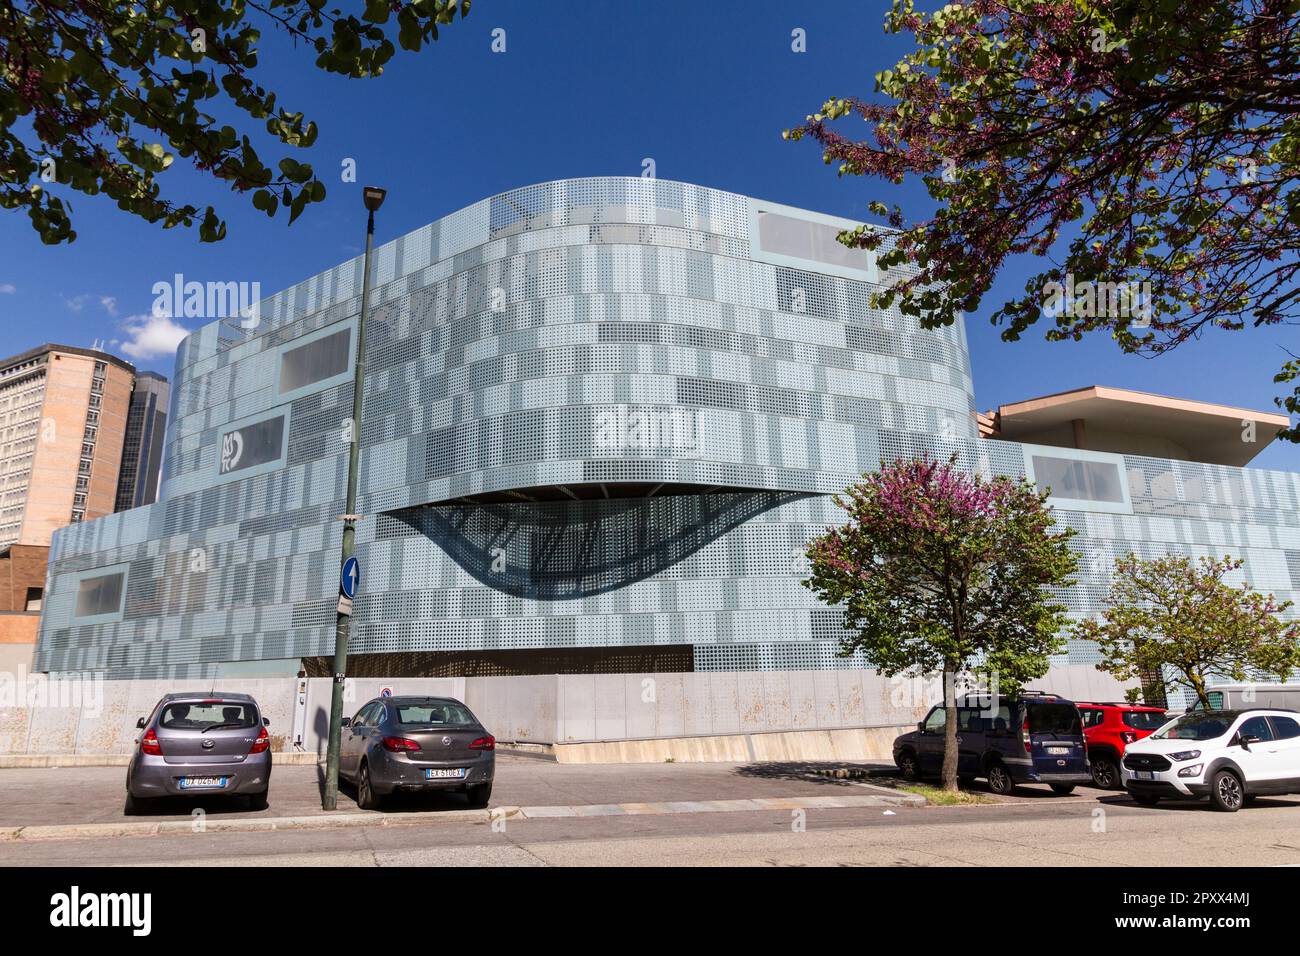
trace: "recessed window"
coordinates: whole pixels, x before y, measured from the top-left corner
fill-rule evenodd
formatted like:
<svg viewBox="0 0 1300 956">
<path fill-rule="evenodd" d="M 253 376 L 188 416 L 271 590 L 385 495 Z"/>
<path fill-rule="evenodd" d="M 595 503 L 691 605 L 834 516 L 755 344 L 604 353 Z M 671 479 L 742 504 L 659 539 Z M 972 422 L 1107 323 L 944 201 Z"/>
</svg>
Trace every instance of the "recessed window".
<svg viewBox="0 0 1300 956">
<path fill-rule="evenodd" d="M 278 388 L 280 396 L 306 388 L 346 372 L 349 367 L 351 335 L 351 328 L 347 328 L 286 350 L 281 353 Z"/>
<path fill-rule="evenodd" d="M 1115 463 L 1107 462 L 1071 459 L 1036 454 L 1032 456 L 1035 481 L 1040 488 L 1049 488 L 1053 497 L 1084 501 L 1115 503 L 1125 502 L 1119 467 Z"/>
<path fill-rule="evenodd" d="M 279 461 L 284 453 L 285 415 L 278 416 L 231 430 L 222 435 L 219 462 L 219 475 L 226 475 Z"/>
<path fill-rule="evenodd" d="M 41 611 L 43 600 L 43 587 L 28 587 L 26 591 L 25 611 Z"/>
<path fill-rule="evenodd" d="M 78 587 L 75 616 L 79 618 L 97 617 L 107 615 L 115 615 L 121 613 L 124 593 L 125 572 L 118 571 L 111 573 L 81 578 Z"/>
</svg>

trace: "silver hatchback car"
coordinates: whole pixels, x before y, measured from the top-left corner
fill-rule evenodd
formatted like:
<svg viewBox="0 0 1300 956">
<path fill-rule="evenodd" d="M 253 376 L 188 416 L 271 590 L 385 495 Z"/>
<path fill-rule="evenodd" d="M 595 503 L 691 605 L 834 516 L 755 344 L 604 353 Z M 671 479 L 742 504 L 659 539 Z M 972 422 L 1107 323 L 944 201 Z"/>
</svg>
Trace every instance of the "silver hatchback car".
<svg viewBox="0 0 1300 956">
<path fill-rule="evenodd" d="M 377 698 L 364 704 L 352 719 L 344 718 L 340 752 L 340 775 L 355 785 L 359 808 L 378 809 L 385 797 L 397 791 L 418 792 L 455 790 L 464 792 L 472 807 L 486 807 L 492 791 L 495 765 L 495 741 L 464 703 L 451 698 L 404 696 Z"/>
<path fill-rule="evenodd" d="M 242 796 L 252 809 L 266 809 L 272 765 L 268 719 L 262 716 L 255 700 L 246 694 L 199 692 L 167 694 L 156 704 L 149 716 L 138 719 L 137 728 L 141 730 L 127 771 L 124 814 L 131 815 L 149 808 L 157 798 L 203 795 Z"/>
</svg>

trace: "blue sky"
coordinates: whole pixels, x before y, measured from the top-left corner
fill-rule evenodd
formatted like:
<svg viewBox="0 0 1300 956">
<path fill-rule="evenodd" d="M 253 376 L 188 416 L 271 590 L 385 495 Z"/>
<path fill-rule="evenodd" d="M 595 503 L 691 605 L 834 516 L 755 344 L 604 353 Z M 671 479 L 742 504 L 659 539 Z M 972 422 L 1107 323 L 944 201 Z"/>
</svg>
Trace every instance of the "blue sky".
<svg viewBox="0 0 1300 956">
<path fill-rule="evenodd" d="M 165 231 L 125 215 L 103 197 L 74 197 L 75 242 L 67 247 L 42 247 L 24 216 L 0 210 L 0 356 L 50 341 L 87 346 L 102 339 L 140 365 L 170 375 L 172 359 L 142 327 L 154 283 L 180 272 L 188 279 L 260 281 L 265 296 L 359 253 L 365 227 L 359 185 L 371 181 L 390 190 L 376 233 L 381 243 L 486 196 L 527 183 L 587 175 L 640 175 L 644 158 L 653 158 L 660 178 L 693 182 L 830 213 L 861 218 L 870 199 L 898 202 L 910 218 L 924 215 L 929 205 L 922 187 L 837 177 L 813 143 L 785 143 L 779 134 L 833 95 L 870 94 L 874 72 L 893 65 L 904 46 L 881 30 L 886 0 L 794 4 L 770 0 L 634 3 L 593 1 L 563 6 L 514 0 L 477 0 L 469 18 L 443 30 L 440 41 L 416 55 L 400 54 L 377 81 L 346 80 L 315 71 L 310 53 L 267 30 L 257 80 L 280 93 L 280 103 L 318 121 L 321 135 L 313 149 L 291 154 L 314 165 L 330 193 L 292 226 L 267 217 L 179 162 L 162 180 L 165 194 L 202 206 L 213 201 L 229 221 L 229 236 L 222 244 L 200 244 L 195 231 Z M 1049 343 L 1033 332 L 1018 343 L 1002 343 L 987 318 L 1001 301 L 1020 292 L 1039 264 L 1027 259 L 1007 268 L 978 312 L 967 317 L 978 408 L 1091 384 L 1105 384 L 1259 409 L 1273 409 L 1273 375 L 1285 357 L 1289 329 L 1215 333 L 1156 360 L 1124 355 L 1103 335 L 1078 343 Z M 1258 466 L 1300 470 L 1300 446 L 1274 443 L 1255 460 Z M 358 184 L 338 181 L 344 158 L 357 160 Z M 791 51 L 791 31 L 806 30 L 807 53 Z M 492 30 L 505 29 L 506 53 L 491 52 Z"/>
</svg>

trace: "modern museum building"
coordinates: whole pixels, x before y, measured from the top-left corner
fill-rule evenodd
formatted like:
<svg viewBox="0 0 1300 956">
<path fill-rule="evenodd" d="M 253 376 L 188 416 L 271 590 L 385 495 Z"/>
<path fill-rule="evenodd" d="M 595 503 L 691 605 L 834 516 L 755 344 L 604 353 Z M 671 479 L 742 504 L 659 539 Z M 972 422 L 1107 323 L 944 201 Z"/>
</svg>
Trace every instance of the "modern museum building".
<svg viewBox="0 0 1300 956">
<path fill-rule="evenodd" d="M 327 675 L 333 651 L 350 440 L 360 438 L 357 553 L 362 569 L 352 628 L 350 674 L 381 677 L 473 675 L 799 670 L 862 667 L 860 659 L 838 656 L 841 616 L 804 586 L 806 542 L 842 517 L 831 496 L 883 461 L 926 454 L 1051 486 L 1057 523 L 1077 528 L 1078 584 L 1063 593 L 1073 616 L 1103 607 L 1113 560 L 1122 554 L 1229 553 L 1244 558 L 1247 580 L 1281 599 L 1300 597 L 1300 475 L 1244 467 L 1287 419 L 1278 415 L 1062 381 L 1062 392 L 977 414 L 964 328 L 923 329 L 896 310 L 872 309 L 871 292 L 898 277 L 878 270 L 874 256 L 839 245 L 836 232 L 857 223 L 718 190 L 648 178 L 588 178 L 533 185 L 483 200 L 375 249 L 365 348 L 364 409 L 358 435 L 350 424 L 363 265 L 357 257 L 262 301 L 255 313 L 211 322 L 189 335 L 177 352 L 159 500 L 58 531 L 53 544 L 34 668 L 124 678 Z M 1093 663 L 1095 650 L 1073 643 L 1060 663 Z"/>
</svg>

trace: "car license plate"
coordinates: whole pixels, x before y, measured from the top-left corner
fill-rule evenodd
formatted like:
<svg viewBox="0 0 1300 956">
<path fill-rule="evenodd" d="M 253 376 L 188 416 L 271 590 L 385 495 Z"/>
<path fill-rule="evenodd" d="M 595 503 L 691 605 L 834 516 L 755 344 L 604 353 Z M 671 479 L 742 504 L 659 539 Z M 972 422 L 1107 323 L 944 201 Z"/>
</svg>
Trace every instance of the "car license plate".
<svg viewBox="0 0 1300 956">
<path fill-rule="evenodd" d="M 1154 773 L 1151 771 L 1134 771 L 1133 775 L 1135 779 L 1142 780 L 1154 780 Z"/>
<path fill-rule="evenodd" d="M 227 778 L 223 776 L 217 777 L 181 777 L 179 783 L 181 789 L 220 789 L 226 786 Z"/>
<path fill-rule="evenodd" d="M 1057 755 L 1069 754 L 1072 750 L 1068 747 L 1050 746 L 1045 749 L 1048 754 Z"/>
<path fill-rule="evenodd" d="M 425 775 L 427 779 L 445 779 L 450 778 L 455 779 L 462 778 L 465 774 L 464 768 L 452 768 L 448 769 L 440 768 L 426 768 Z"/>
</svg>

